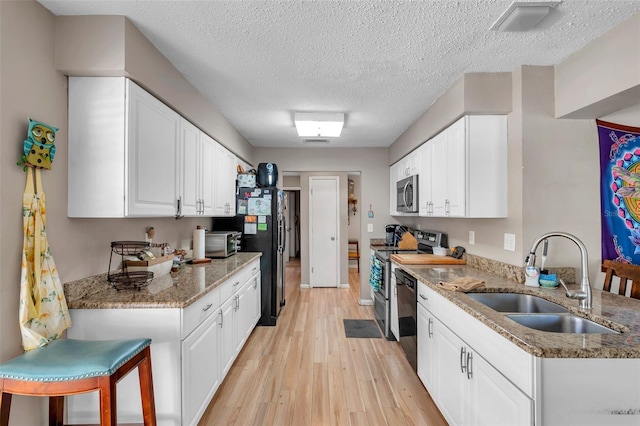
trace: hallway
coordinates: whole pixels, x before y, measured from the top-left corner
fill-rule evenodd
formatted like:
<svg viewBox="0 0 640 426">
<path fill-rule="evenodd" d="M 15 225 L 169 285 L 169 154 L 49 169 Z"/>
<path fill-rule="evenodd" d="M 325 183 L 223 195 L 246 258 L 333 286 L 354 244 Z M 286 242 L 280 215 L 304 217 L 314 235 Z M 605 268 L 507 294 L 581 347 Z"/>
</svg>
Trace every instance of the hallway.
<svg viewBox="0 0 640 426">
<path fill-rule="evenodd" d="M 300 290 L 300 259 L 291 259 L 286 268 L 286 303 L 275 327 L 256 327 L 202 418 L 200 425 L 383 425 L 447 425 L 418 378 L 410 366 L 397 342 L 389 342 L 384 339 L 346 339 L 342 319 L 373 319 L 373 306 L 359 306 L 359 275 L 353 267 L 349 269 L 350 289 L 321 288 Z"/>
</svg>

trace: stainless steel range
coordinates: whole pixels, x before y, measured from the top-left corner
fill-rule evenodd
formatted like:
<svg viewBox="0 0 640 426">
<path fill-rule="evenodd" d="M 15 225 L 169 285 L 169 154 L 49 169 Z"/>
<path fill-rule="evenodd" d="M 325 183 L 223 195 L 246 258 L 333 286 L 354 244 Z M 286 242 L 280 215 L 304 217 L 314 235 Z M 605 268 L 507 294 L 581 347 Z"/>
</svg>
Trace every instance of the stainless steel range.
<svg viewBox="0 0 640 426">
<path fill-rule="evenodd" d="M 372 288 L 372 293 L 374 304 L 375 318 L 383 334 L 387 340 L 396 340 L 390 329 L 390 310 L 391 266 L 390 255 L 400 253 L 422 253 L 433 254 L 433 248 L 437 246 L 448 247 L 448 238 L 446 233 L 435 231 L 414 231 L 413 234 L 417 241 L 417 250 L 402 250 L 392 246 L 387 246 L 379 248 L 375 250 L 375 257 L 379 262 L 382 277 L 379 288 Z"/>
</svg>

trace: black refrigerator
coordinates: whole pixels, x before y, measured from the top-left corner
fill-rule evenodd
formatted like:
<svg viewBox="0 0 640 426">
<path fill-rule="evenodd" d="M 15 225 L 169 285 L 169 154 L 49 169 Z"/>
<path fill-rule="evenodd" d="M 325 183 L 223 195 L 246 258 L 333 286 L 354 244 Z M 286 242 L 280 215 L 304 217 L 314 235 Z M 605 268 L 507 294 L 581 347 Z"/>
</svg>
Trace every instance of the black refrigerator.
<svg viewBox="0 0 640 426">
<path fill-rule="evenodd" d="M 281 309 L 285 304 L 284 290 L 285 278 L 283 257 L 286 244 L 286 224 L 284 213 L 285 193 L 276 187 L 254 188 L 245 188 L 237 187 L 236 217 L 231 220 L 222 220 L 214 219 L 214 229 L 227 228 L 233 223 L 234 229 L 241 232 L 240 252 L 261 252 L 261 299 L 262 313 L 258 325 L 274 326 Z"/>
</svg>

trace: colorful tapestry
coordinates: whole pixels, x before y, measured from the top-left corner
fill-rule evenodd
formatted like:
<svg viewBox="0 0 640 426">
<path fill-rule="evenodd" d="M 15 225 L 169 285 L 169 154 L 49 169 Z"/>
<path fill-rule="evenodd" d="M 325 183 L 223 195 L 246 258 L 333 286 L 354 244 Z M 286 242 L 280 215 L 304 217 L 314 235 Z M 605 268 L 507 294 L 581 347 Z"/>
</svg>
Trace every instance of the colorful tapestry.
<svg viewBox="0 0 640 426">
<path fill-rule="evenodd" d="M 640 264 L 640 128 L 626 126 L 597 120 L 600 151 L 601 185 L 602 245 L 602 259 L 609 259 L 625 263 Z"/>
</svg>

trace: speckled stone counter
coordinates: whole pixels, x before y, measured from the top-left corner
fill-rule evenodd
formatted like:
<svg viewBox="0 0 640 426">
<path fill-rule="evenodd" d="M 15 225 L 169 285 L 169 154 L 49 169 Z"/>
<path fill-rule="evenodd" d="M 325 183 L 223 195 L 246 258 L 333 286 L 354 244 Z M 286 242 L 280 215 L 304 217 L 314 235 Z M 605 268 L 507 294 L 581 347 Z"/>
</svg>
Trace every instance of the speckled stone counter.
<svg viewBox="0 0 640 426">
<path fill-rule="evenodd" d="M 211 263 L 202 265 L 192 265 L 186 264 L 177 272 L 154 278 L 148 286 L 138 290 L 117 290 L 108 283 L 105 274 L 98 275 L 64 284 L 64 291 L 69 309 L 162 308 L 185 308 L 221 284 L 228 278 L 236 273 L 253 261 L 261 256 L 261 253 L 250 253 L 242 252 L 225 259 L 212 259 Z"/>
<path fill-rule="evenodd" d="M 468 265 L 439 267 L 414 265 L 398 265 L 450 301 L 533 356 L 549 358 L 640 358 L 640 301 L 593 289 L 592 309 L 588 314 L 578 310 L 578 301 L 565 298 L 564 290 L 528 287 L 515 281 Z M 578 334 L 543 332 L 523 326 L 509 319 L 504 315 L 472 299 L 465 293 L 447 291 L 437 284 L 441 281 L 447 281 L 460 276 L 473 277 L 485 281 L 485 286 L 473 292 L 515 292 L 536 295 L 567 307 L 571 313 L 581 316 L 621 332 L 620 334 Z M 569 287 L 577 288 L 575 284 Z"/>
</svg>

